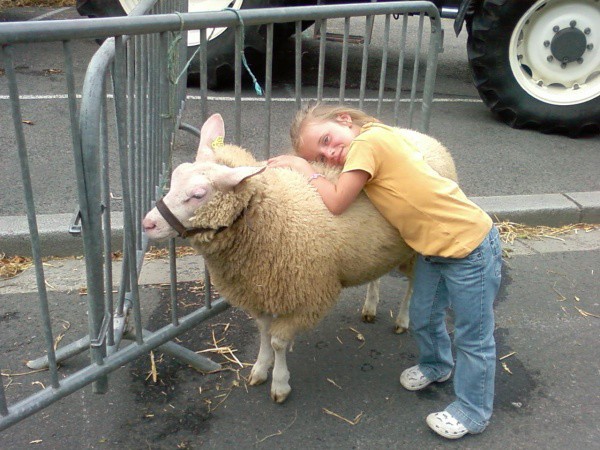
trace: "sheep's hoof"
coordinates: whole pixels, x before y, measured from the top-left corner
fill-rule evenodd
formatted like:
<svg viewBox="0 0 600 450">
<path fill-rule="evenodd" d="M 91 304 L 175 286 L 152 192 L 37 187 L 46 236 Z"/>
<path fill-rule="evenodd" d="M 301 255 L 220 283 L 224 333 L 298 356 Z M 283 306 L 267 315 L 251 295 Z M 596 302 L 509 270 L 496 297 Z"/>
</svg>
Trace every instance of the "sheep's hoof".
<svg viewBox="0 0 600 450">
<path fill-rule="evenodd" d="M 251 386 L 255 386 L 259 385 L 263 383 L 267 380 L 268 376 L 267 372 L 261 372 L 257 370 L 255 372 L 255 368 L 253 368 L 250 375 L 249 379 L 249 383 Z"/>
<path fill-rule="evenodd" d="M 374 314 L 364 313 L 363 312 L 361 319 L 362 317 L 362 321 L 366 323 L 374 323 L 376 319 L 376 317 Z"/>
<path fill-rule="evenodd" d="M 396 325 L 395 330 L 394 330 L 396 334 L 402 334 L 408 331 L 408 328 L 403 326 Z"/>
<path fill-rule="evenodd" d="M 274 390 L 276 389 L 272 389 L 270 394 L 273 401 L 279 404 L 283 403 L 288 397 L 291 391 L 291 387 L 287 386 L 286 388 L 280 389 Z"/>
<path fill-rule="evenodd" d="M 253 386 L 257 386 L 262 384 L 267 380 L 266 376 L 263 380 L 263 378 L 257 378 L 251 377 L 249 381 L 249 385 Z"/>
</svg>

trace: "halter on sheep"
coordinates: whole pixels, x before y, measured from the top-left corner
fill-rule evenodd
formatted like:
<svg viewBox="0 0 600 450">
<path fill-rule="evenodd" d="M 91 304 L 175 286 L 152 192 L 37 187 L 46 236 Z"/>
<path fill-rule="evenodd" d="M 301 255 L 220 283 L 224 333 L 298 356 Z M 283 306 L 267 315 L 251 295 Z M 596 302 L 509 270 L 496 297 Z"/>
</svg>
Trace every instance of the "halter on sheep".
<svg viewBox="0 0 600 450">
<path fill-rule="evenodd" d="M 409 271 L 414 252 L 406 245 L 397 232 L 375 209 L 363 193 L 341 216 L 334 216 L 327 210 L 317 192 L 301 174 L 287 169 L 265 169 L 264 164 L 257 163 L 249 153 L 237 146 L 226 145 L 212 149 L 210 144 L 224 135 L 224 126 L 221 116 L 213 115 L 203 124 L 196 162 L 179 165 L 172 174 L 171 189 L 162 201 L 184 228 L 200 230 L 190 238 L 192 244 L 203 257 L 216 287 L 231 304 L 246 310 L 256 319 L 260 334 L 260 350 L 250 376 L 250 385 L 256 385 L 266 381 L 269 369 L 273 367 L 271 397 L 277 402 L 284 402 L 291 390 L 286 360 L 287 348 L 299 331 L 309 329 L 318 323 L 335 303 L 342 288 L 366 283 L 377 279 L 395 267 L 403 268 Z M 454 166 L 448 152 L 434 139 L 406 130 L 424 151 L 426 159 L 440 163 L 436 170 L 451 177 L 455 177 Z M 171 237 L 177 234 L 156 208 L 146 215 L 143 225 L 148 237 L 155 239 Z M 405 330 L 408 324 L 406 295 L 397 321 L 398 327 Z M 364 304 L 363 317 L 373 317 L 377 300 L 375 295 Z M 323 175 L 334 180 L 339 174 L 339 170 L 323 167 Z"/>
</svg>

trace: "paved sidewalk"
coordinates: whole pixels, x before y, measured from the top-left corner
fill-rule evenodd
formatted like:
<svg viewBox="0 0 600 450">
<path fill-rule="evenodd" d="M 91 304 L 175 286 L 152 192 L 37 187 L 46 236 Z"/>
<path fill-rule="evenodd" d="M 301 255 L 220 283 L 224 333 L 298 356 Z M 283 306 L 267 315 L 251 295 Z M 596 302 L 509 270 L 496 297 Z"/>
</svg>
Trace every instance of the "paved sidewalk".
<svg viewBox="0 0 600 450">
<path fill-rule="evenodd" d="M 508 220 L 512 222 L 533 225 L 560 226 L 577 223 L 600 223 L 600 191 L 556 194 L 521 195 L 482 197 L 472 197 L 473 201 L 479 205 L 498 221 Z M 68 235 L 67 229 L 73 218 L 73 214 L 48 214 L 37 216 L 39 232 L 44 255 L 60 256 L 79 255 L 83 254 L 82 239 Z M 10 255 L 31 255 L 27 217 L 23 216 L 0 216 L 0 241 L 2 245 L 0 252 Z M 123 226 L 121 214 L 117 212 L 112 214 L 113 240 L 115 248 L 121 248 Z"/>
<path fill-rule="evenodd" d="M 558 254 L 572 252 L 592 252 L 600 250 L 600 224 L 596 229 L 589 231 L 578 230 L 561 235 L 554 238 L 536 239 L 517 239 L 511 243 L 503 243 L 504 254 L 511 258 L 517 256 L 531 256 L 547 254 Z M 85 288 L 85 260 L 81 257 L 66 257 L 52 260 L 44 264 L 44 274 L 51 292 L 64 292 L 75 291 Z M 169 283 L 169 263 L 167 258 L 145 260 L 141 274 L 139 285 L 159 285 Z M 27 270 L 16 277 L 6 280 L 0 280 L 0 295 L 37 293 L 36 282 L 34 270 Z M 203 259 L 195 254 L 177 257 L 177 273 L 178 283 L 194 282 L 203 277 L 204 271 Z M 113 264 L 113 272 L 119 274 L 121 269 L 121 262 L 116 260 Z M 116 287 L 119 280 L 114 279 Z"/>
</svg>

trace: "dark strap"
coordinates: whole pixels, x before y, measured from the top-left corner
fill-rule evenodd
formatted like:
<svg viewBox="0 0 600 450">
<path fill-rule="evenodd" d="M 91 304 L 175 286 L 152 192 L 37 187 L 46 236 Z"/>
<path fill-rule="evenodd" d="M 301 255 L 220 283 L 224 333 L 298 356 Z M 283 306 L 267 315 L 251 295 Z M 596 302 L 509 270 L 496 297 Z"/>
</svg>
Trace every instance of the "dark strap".
<svg viewBox="0 0 600 450">
<path fill-rule="evenodd" d="M 176 217 L 169 209 L 164 202 L 162 197 L 161 199 L 157 200 L 155 205 L 158 210 L 163 217 L 171 227 L 175 229 L 180 237 L 185 238 L 203 232 L 215 230 L 211 228 L 186 228 Z"/>
<path fill-rule="evenodd" d="M 154 203 L 160 213 L 170 226 L 177 231 L 178 235 L 184 239 L 202 232 L 214 231 L 218 234 L 228 228 L 227 226 L 221 226 L 217 228 L 206 228 L 202 227 L 190 228 L 186 228 L 176 217 L 165 204 L 162 197 Z M 244 208 L 233 221 L 232 225 L 244 216 L 248 208 Z"/>
<path fill-rule="evenodd" d="M 186 228 L 172 213 L 169 209 L 164 202 L 162 197 L 158 200 L 157 200 L 155 205 L 160 213 L 170 226 L 176 230 L 179 236 L 181 236 L 186 232 Z"/>
</svg>

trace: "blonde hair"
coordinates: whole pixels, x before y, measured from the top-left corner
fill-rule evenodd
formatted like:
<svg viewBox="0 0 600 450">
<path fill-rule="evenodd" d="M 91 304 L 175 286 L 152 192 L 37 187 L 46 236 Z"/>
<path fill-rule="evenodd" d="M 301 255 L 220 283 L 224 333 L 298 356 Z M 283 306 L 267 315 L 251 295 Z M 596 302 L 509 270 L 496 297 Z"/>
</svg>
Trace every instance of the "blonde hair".
<svg viewBox="0 0 600 450">
<path fill-rule="evenodd" d="M 342 114 L 347 114 L 352 118 L 352 122 L 360 127 L 371 122 L 378 122 L 380 121 L 361 110 L 349 107 L 339 104 L 328 104 L 318 102 L 310 104 L 298 111 L 292 122 L 290 129 L 290 135 L 293 149 L 297 154 L 303 140 L 301 136 L 304 127 L 310 123 L 320 123 L 335 119 Z"/>
</svg>

